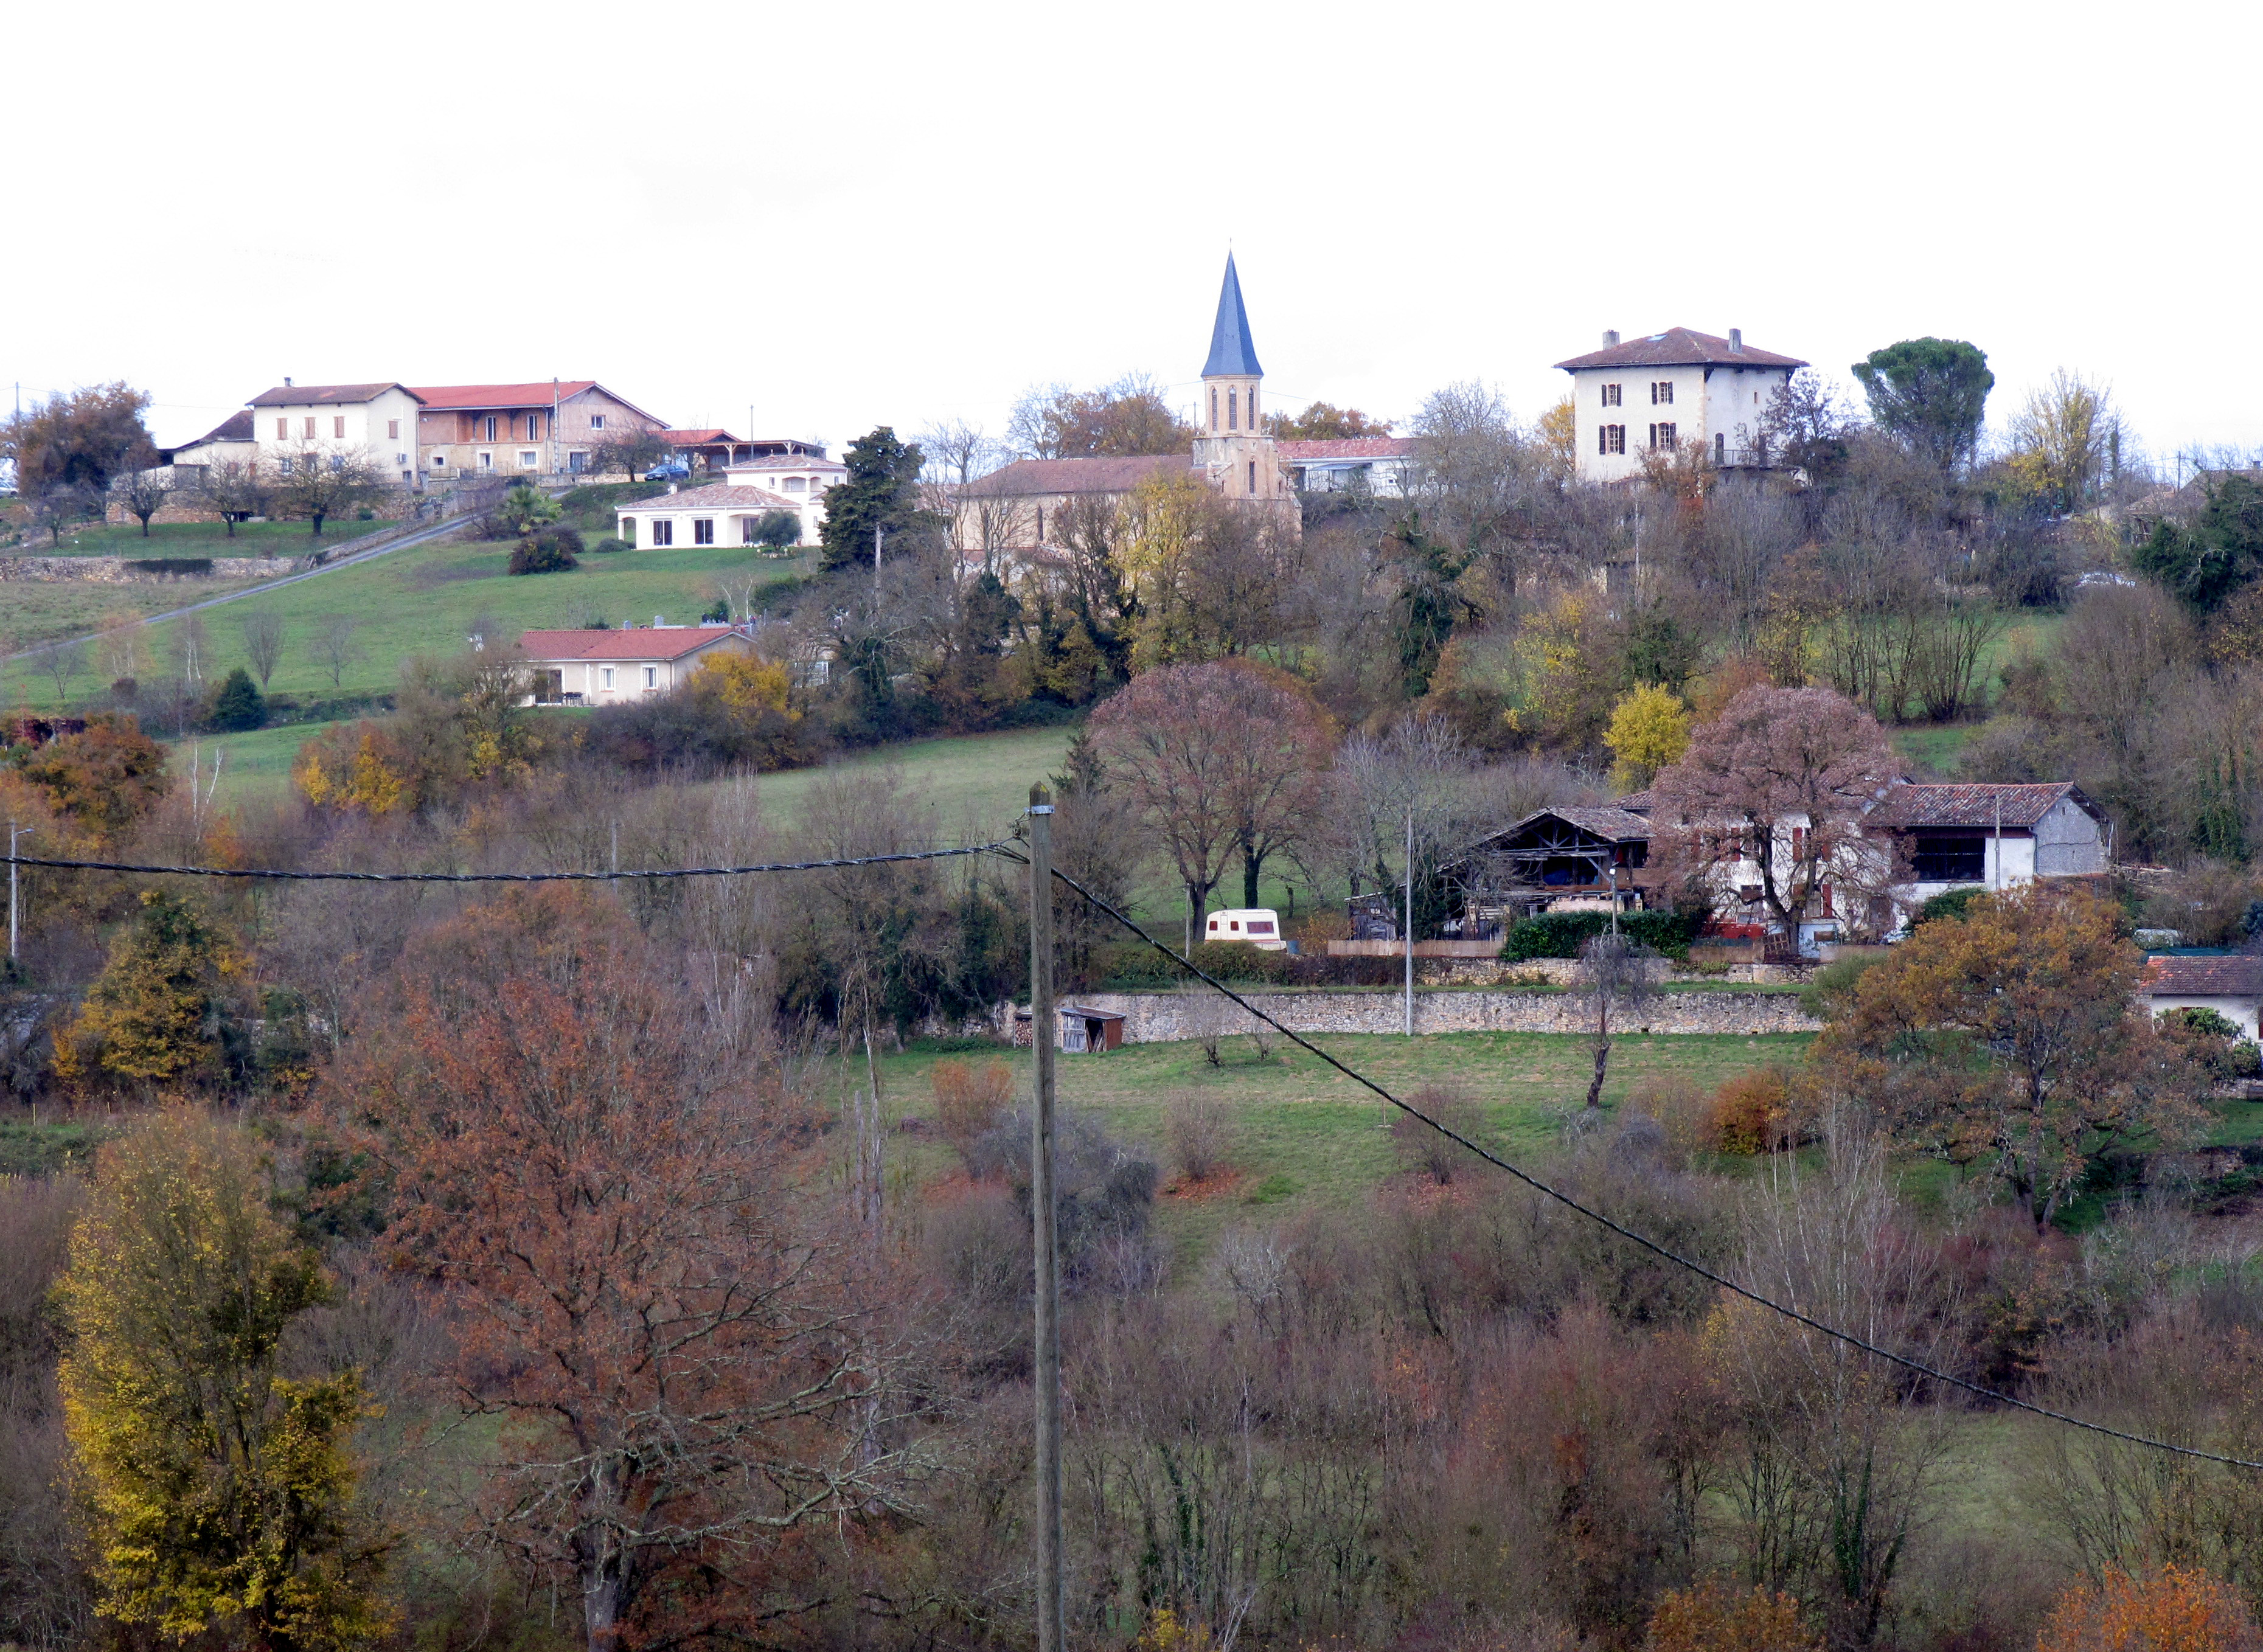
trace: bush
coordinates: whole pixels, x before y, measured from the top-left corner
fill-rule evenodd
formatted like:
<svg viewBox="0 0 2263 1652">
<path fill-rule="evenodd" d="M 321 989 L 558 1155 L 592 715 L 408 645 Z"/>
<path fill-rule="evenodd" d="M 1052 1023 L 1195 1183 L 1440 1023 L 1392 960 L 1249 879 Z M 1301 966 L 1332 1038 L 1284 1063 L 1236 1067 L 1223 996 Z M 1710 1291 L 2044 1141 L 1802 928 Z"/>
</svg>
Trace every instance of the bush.
<svg viewBox="0 0 2263 1652">
<path fill-rule="evenodd" d="M 1608 912 L 1573 912 L 1542 914 L 1519 921 L 1509 929 L 1498 956 L 1506 963 L 1543 958 L 1577 958 L 1584 942 L 1607 932 L 1611 925 Z M 1685 957 L 1703 923 L 1703 913 L 1695 910 L 1687 913 L 1643 911 L 1620 914 L 1621 934 L 1630 942 L 1677 959 Z"/>
<path fill-rule="evenodd" d="M 213 572 L 213 558 L 186 558 L 156 557 L 134 559 L 133 565 L 139 573 L 162 575 L 206 576 Z"/>
<path fill-rule="evenodd" d="M 1388 1130 L 1404 1168 L 1426 1175 L 1439 1186 L 1449 1185 L 1457 1175 L 1484 1164 L 1465 1148 L 1407 1112 L 1394 1109 Z M 1460 1086 L 1434 1084 L 1417 1087 L 1405 1097 L 1411 1107 L 1471 1142 L 1483 1140 L 1483 1115 L 1475 1100 Z"/>
<path fill-rule="evenodd" d="M 1168 1145 L 1181 1179 L 1186 1183 L 1201 1183 L 1223 1169 L 1230 1144 L 1231 1130 L 1225 1107 L 1215 1098 L 1197 1094 L 1181 1094 L 1166 1105 L 1165 1130 Z"/>
<path fill-rule="evenodd" d="M 756 520 L 753 543 L 768 550 L 777 552 L 790 549 L 799 543 L 802 532 L 800 518 L 795 512 L 783 509 L 772 509 Z"/>
<path fill-rule="evenodd" d="M 243 732 L 261 728 L 268 720 L 267 706 L 259 689 L 245 669 L 239 667 L 232 669 L 215 692 L 206 720 L 211 728 L 223 732 Z"/>
<path fill-rule="evenodd" d="M 1963 920 L 1971 904 L 1987 893 L 1984 887 L 1976 885 L 1946 891 L 1929 898 L 1920 905 L 1910 918 L 1908 927 L 1912 932 L 1926 923 L 1940 920 Z"/>
<path fill-rule="evenodd" d="M 994 1057 L 980 1064 L 952 1060 L 937 1061 L 929 1078 L 935 1098 L 938 1131 L 970 1165 L 975 1143 L 994 1128 L 1012 1100 L 1014 1084 L 1012 1071 L 1004 1060 Z"/>
<path fill-rule="evenodd" d="M 1649 1652 L 1820 1652 L 1822 1641 L 1805 1624 L 1798 1602 L 1788 1594 L 1770 1594 L 1759 1588 L 1738 1593 L 1717 1581 L 1709 1580 L 1687 1591 L 1668 1591 L 1659 1598 L 1652 1612 L 1646 1644 Z"/>
<path fill-rule="evenodd" d="M 632 551 L 634 547 L 627 541 L 616 537 L 607 537 L 598 540 L 589 548 L 594 553 L 609 554 Z"/>
<path fill-rule="evenodd" d="M 2207 1006 L 2190 1006 L 2163 1011 L 2157 1019 L 2164 1030 L 2192 1050 L 2214 1078 L 2223 1080 L 2251 1078 L 2263 1073 L 2263 1052 L 2254 1042 L 2243 1038 L 2240 1028 L 2219 1012 Z"/>
<path fill-rule="evenodd" d="M 1837 1019 L 1852 1006 L 1859 982 L 1869 968 L 1883 960 L 1878 953 L 1844 956 L 1818 969 L 1800 997 L 1802 1011 L 1814 1019 L 1827 1021 Z"/>
<path fill-rule="evenodd" d="M 578 554 L 583 548 L 581 534 L 571 529 L 555 529 L 532 534 L 520 540 L 511 555 L 507 571 L 513 575 L 533 574 L 569 570 L 579 566 Z"/>
<path fill-rule="evenodd" d="M 1711 1151 L 1732 1156 L 1750 1156 L 1779 1151 L 1802 1138 L 1800 1099 L 1792 1075 L 1784 1068 L 1769 1064 L 1729 1078 L 1715 1093 L 1710 1107 L 1705 1134 Z"/>
</svg>

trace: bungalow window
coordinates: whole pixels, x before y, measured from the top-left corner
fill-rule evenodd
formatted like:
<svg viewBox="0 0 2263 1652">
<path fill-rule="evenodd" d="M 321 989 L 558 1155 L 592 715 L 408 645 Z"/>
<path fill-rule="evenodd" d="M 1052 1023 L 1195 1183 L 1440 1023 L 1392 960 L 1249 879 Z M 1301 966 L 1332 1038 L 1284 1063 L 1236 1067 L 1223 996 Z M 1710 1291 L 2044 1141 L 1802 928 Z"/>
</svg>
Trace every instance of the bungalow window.
<svg viewBox="0 0 2263 1652">
<path fill-rule="evenodd" d="M 808 485 L 806 479 L 796 477 L 785 479 L 783 485 L 785 492 L 806 492 Z"/>
<path fill-rule="evenodd" d="M 611 689 L 614 686 L 614 669 L 611 667 L 601 667 L 602 687 L 606 689 Z"/>
<path fill-rule="evenodd" d="M 1670 381 L 1653 381 L 1651 386 L 1652 405 L 1671 405 L 1674 400 L 1674 384 Z"/>
<path fill-rule="evenodd" d="M 741 529 L 741 544 L 750 545 L 756 543 L 757 517 L 743 516 L 739 519 Z"/>
<path fill-rule="evenodd" d="M 1912 856 L 1912 869 L 1917 881 L 1939 883 L 1980 882 L 1985 877 L 1985 839 L 1978 836 L 1923 836 L 1916 841 Z"/>
<path fill-rule="evenodd" d="M 603 430 L 605 427 L 605 415 L 599 414 L 594 414 L 589 416 L 589 428 L 593 430 Z"/>
<path fill-rule="evenodd" d="M 1623 405 L 1622 400 L 1623 386 L 1618 383 L 1605 383 L 1601 387 L 1601 405 L 1604 407 L 1616 407 Z"/>
<path fill-rule="evenodd" d="M 643 686 L 648 691 L 656 689 L 656 667 L 647 665 L 643 667 Z"/>
<path fill-rule="evenodd" d="M 585 451 L 575 451 L 568 453 L 568 473 L 582 473 L 586 470 L 588 455 Z"/>
<path fill-rule="evenodd" d="M 1653 451 L 1674 451 L 1677 444 L 1677 426 L 1674 423 L 1654 423 L 1650 427 L 1651 437 L 1650 444 Z"/>
<path fill-rule="evenodd" d="M 710 518 L 696 518 L 692 520 L 693 543 L 698 545 L 711 545 L 714 544 L 714 520 Z"/>
<path fill-rule="evenodd" d="M 673 519 L 655 518 L 652 523 L 652 545 L 655 547 L 673 545 Z"/>
</svg>

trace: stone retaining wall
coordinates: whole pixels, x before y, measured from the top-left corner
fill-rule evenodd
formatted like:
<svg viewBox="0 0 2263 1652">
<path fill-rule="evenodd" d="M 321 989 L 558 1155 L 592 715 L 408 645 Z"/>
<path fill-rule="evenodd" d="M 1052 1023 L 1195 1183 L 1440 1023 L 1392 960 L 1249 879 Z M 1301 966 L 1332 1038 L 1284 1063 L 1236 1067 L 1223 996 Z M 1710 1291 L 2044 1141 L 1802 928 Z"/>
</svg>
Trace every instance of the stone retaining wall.
<svg viewBox="0 0 2263 1652">
<path fill-rule="evenodd" d="M 103 556 L 83 557 L 28 557 L 0 558 L 0 581 L 35 582 L 85 581 L 115 584 L 133 582 L 168 582 L 208 579 L 267 579 L 297 572 L 310 565 L 308 559 L 287 558 L 213 557 L 208 573 L 149 569 L 144 559 Z"/>
<path fill-rule="evenodd" d="M 1417 992 L 1413 1003 L 1416 1033 L 1500 1031 L 1580 1033 L 1590 1028 L 1580 998 L 1572 994 L 1485 991 Z M 1797 995 L 1695 992 L 1657 994 L 1627 1027 L 1629 1032 L 1670 1035 L 1819 1032 L 1823 1024 L 1804 1014 Z M 1403 999 L 1389 992 L 1244 992 L 1242 997 L 1299 1033 L 1396 1034 L 1403 1029 Z M 1166 1042 L 1193 1037 L 1211 1005 L 1222 1006 L 1229 1030 L 1241 1032 L 1251 1023 L 1238 1009 L 1204 989 L 1201 992 L 1085 993 L 1063 1000 L 1124 1014 L 1125 1042 Z"/>
</svg>

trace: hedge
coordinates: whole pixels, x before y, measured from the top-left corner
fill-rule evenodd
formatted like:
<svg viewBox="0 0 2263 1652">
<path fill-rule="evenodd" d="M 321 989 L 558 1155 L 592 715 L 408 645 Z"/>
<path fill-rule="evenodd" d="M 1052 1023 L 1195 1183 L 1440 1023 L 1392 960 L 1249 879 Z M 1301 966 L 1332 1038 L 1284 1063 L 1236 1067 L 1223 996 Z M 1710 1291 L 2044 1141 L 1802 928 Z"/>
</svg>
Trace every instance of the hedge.
<svg viewBox="0 0 2263 1652">
<path fill-rule="evenodd" d="M 1584 942 L 1608 931 L 1611 923 L 1608 912 L 1573 912 L 1537 915 L 1515 924 L 1507 933 L 1499 956 L 1505 963 L 1545 958 L 1576 958 Z M 1702 913 L 1639 912 L 1620 914 L 1619 931 L 1629 941 L 1676 958 L 1684 956 L 1704 921 Z"/>
</svg>

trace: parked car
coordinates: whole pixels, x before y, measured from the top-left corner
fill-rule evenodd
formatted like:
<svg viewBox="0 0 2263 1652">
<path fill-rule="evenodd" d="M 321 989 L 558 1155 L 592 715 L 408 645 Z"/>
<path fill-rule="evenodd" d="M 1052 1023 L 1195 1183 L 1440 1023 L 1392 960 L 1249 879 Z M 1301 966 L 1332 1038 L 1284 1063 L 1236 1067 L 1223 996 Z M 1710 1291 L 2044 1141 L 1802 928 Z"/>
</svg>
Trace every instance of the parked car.
<svg viewBox="0 0 2263 1652">
<path fill-rule="evenodd" d="M 659 481 L 685 480 L 690 475 L 690 466 L 679 462 L 670 461 L 655 466 L 645 473 L 643 480 Z"/>
</svg>

